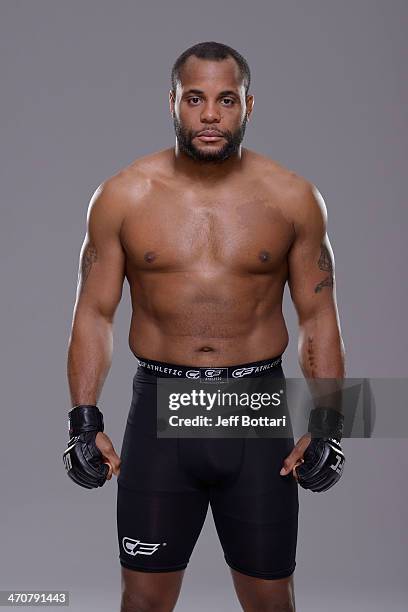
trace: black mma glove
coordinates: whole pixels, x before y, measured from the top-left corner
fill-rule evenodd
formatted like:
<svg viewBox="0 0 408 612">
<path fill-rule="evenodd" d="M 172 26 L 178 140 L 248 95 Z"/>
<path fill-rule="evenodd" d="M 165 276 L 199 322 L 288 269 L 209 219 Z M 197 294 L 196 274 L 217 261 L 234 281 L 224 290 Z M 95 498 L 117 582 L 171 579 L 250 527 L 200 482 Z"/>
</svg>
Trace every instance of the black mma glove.
<svg viewBox="0 0 408 612">
<path fill-rule="evenodd" d="M 343 431 L 344 415 L 333 409 L 321 408 L 316 408 L 311 411 L 309 422 L 308 431 L 312 433 L 312 439 L 303 456 L 303 462 L 296 470 L 298 484 L 304 488 L 316 492 L 322 492 L 327 490 L 337 483 L 343 472 L 345 457 L 340 444 Z"/>
<path fill-rule="evenodd" d="M 77 405 L 68 413 L 69 439 L 68 446 L 63 455 L 63 461 L 68 475 L 74 482 L 87 489 L 101 487 L 106 481 L 106 477 L 109 472 L 109 466 L 102 461 L 102 454 L 96 445 L 95 440 L 98 431 L 104 432 L 103 416 L 96 405 Z"/>
</svg>

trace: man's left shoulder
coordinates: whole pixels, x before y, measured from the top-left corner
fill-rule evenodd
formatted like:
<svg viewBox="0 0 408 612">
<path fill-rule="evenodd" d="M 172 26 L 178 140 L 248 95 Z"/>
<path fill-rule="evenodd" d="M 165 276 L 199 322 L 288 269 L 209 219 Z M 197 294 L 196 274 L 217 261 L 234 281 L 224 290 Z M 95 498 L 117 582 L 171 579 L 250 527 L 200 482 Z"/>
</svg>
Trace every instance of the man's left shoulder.
<svg viewBox="0 0 408 612">
<path fill-rule="evenodd" d="M 278 178 L 273 181 L 274 188 L 278 190 L 280 200 L 288 213 L 292 214 L 294 219 L 311 216 L 314 217 L 326 216 L 327 212 L 324 200 L 320 192 L 314 183 L 293 170 L 281 166 L 277 171 Z"/>
<path fill-rule="evenodd" d="M 325 203 L 323 197 L 314 183 L 294 170 L 287 167 L 273 159 L 254 151 L 250 151 L 250 160 L 256 170 L 256 175 L 262 184 L 273 197 L 274 202 L 279 201 L 284 209 L 289 215 L 293 215 L 294 219 L 304 215 L 321 215 L 325 216 L 327 213 Z"/>
<path fill-rule="evenodd" d="M 251 150 L 247 150 L 247 158 L 253 170 L 255 168 L 262 177 L 266 186 L 275 191 L 277 190 L 281 193 L 282 197 L 295 198 L 300 198 L 311 194 L 316 187 L 304 177 L 292 169 L 286 167 L 278 161 L 267 156 Z"/>
<path fill-rule="evenodd" d="M 325 227 L 327 223 L 327 210 L 325 202 L 317 187 L 311 182 L 299 175 L 294 175 L 286 178 L 286 185 L 283 191 L 282 201 L 288 216 L 291 220 L 295 229 L 302 227 L 307 228 L 318 228 Z"/>
</svg>

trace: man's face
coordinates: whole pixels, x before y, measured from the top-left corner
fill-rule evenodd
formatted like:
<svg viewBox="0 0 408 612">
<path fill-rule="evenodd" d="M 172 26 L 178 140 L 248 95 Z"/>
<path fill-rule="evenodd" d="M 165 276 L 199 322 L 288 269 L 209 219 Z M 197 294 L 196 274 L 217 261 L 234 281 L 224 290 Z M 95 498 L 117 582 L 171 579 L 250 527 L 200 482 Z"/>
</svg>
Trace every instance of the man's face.
<svg viewBox="0 0 408 612">
<path fill-rule="evenodd" d="M 231 58 L 220 61 L 202 60 L 193 56 L 187 60 L 181 71 L 181 83 L 177 83 L 176 98 L 170 91 L 170 106 L 179 148 L 193 159 L 202 162 L 222 162 L 238 151 L 244 136 L 248 117 L 252 109 L 253 97 L 245 98 L 245 88 L 242 82 L 236 62 Z M 200 135 L 203 131 L 217 132 L 212 136 Z"/>
</svg>

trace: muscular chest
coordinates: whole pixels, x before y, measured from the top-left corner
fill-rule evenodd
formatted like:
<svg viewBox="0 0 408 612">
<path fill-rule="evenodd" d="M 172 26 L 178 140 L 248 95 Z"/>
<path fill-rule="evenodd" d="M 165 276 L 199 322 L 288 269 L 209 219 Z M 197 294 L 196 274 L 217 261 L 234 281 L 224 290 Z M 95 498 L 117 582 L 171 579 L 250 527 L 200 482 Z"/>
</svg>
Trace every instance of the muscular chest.
<svg viewBox="0 0 408 612">
<path fill-rule="evenodd" d="M 269 273 L 282 265 L 293 238 L 293 231 L 278 204 L 265 197 L 258 197 L 236 193 L 223 198 L 185 197 L 181 194 L 150 198 L 129 210 L 122 228 L 122 243 L 127 255 L 128 265 L 132 270 L 181 271 L 193 268 L 211 270 L 226 268 L 236 272 Z"/>
</svg>

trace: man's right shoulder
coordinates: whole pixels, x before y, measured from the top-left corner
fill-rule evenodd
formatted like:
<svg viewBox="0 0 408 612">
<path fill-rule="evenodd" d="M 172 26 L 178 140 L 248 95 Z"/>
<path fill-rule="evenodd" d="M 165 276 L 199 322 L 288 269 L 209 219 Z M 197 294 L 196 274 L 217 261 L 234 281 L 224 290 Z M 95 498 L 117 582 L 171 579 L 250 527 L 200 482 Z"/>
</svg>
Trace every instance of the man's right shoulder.
<svg viewBox="0 0 408 612">
<path fill-rule="evenodd" d="M 108 177 L 98 186 L 91 198 L 106 202 L 107 206 L 109 201 L 112 206 L 119 206 L 124 201 L 140 198 L 149 188 L 150 184 L 149 176 L 140 165 L 134 162 L 130 165 L 121 169 L 116 173 Z"/>
<path fill-rule="evenodd" d="M 114 206 L 118 208 L 131 204 L 135 205 L 151 193 L 154 184 L 165 171 L 168 151 L 164 150 L 135 159 L 128 165 L 124 167 L 106 179 L 98 186 L 93 195 L 92 199 L 105 202 L 107 206 Z"/>
</svg>

